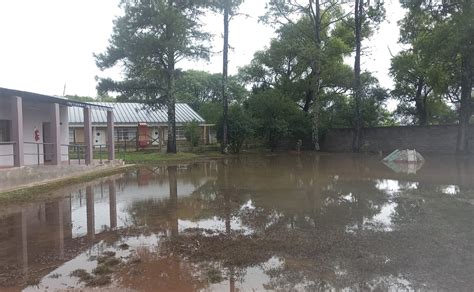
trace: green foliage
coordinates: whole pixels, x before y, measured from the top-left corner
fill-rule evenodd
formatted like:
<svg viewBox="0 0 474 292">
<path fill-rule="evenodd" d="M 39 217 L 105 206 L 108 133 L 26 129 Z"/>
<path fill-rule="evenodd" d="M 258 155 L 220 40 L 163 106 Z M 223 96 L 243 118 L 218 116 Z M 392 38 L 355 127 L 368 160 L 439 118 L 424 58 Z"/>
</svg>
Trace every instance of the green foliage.
<svg viewBox="0 0 474 292">
<path fill-rule="evenodd" d="M 203 71 L 189 70 L 181 73 L 178 77 L 176 86 L 177 88 L 177 101 L 187 103 L 195 110 L 199 111 L 204 104 L 209 103 L 222 103 L 222 73 L 213 74 Z M 230 76 L 228 80 L 228 97 L 230 102 L 241 102 L 247 95 L 247 91 L 244 86 L 240 84 L 239 80 L 234 76 Z"/>
<path fill-rule="evenodd" d="M 328 27 L 323 30 L 322 37 L 323 42 L 320 53 L 312 42 L 311 23 L 309 18 L 303 17 L 295 23 L 286 24 L 277 29 L 278 37 L 272 40 L 270 47 L 264 51 L 256 52 L 250 65 L 243 67 L 239 72 L 240 78 L 252 86 L 255 91 L 273 88 L 278 90 L 296 102 L 301 103 L 305 112 L 309 112 L 313 101 L 311 95 L 314 88 L 311 77 L 308 73 L 312 70 L 314 54 L 318 51 L 321 56 L 321 89 L 328 90 L 335 88 L 350 88 L 352 81 L 352 71 L 348 65 L 344 64 L 344 57 L 349 56 L 352 51 L 353 36 L 349 26 L 339 21 L 331 32 Z"/>
<path fill-rule="evenodd" d="M 122 100 L 130 100 L 142 102 L 153 108 L 166 105 L 168 112 L 168 125 L 169 129 L 167 151 L 171 153 L 176 153 L 176 118 L 175 114 L 176 94 L 176 81 L 178 73 L 176 66 L 182 59 L 206 59 L 209 55 L 209 43 L 210 35 L 202 31 L 201 17 L 207 4 L 205 0 L 188 1 L 172 0 L 140 0 L 136 1 L 122 1 L 121 5 L 124 9 L 124 15 L 119 17 L 114 23 L 114 31 L 106 52 L 95 56 L 97 65 L 102 70 L 120 65 L 124 72 L 124 79 L 119 81 L 110 79 L 100 79 L 98 89 L 99 93 L 114 92 L 119 93 Z"/>
<path fill-rule="evenodd" d="M 115 102 L 116 100 L 115 98 L 107 95 L 97 96 L 99 97 L 95 98 L 87 96 L 69 95 L 67 95 L 64 97 L 70 100 L 82 102 L 98 102 L 96 101 L 105 102 Z"/>
<path fill-rule="evenodd" d="M 223 108 L 221 103 L 209 102 L 202 104 L 199 109 L 198 112 L 204 119 L 207 123 L 212 124 L 217 124 L 223 113 Z"/>
<path fill-rule="evenodd" d="M 474 76 L 474 44 L 472 40 L 474 33 L 474 3 L 470 0 L 448 1 L 435 2 L 426 0 L 402 2 L 402 6 L 408 9 L 406 16 L 400 23 L 401 27 L 401 42 L 411 46 L 408 50 L 395 57 L 392 61 L 392 74 L 395 78 L 396 84 L 394 95 L 402 100 L 396 113 L 406 120 L 419 122 L 421 118 L 420 113 L 425 115 L 426 123 L 453 123 L 454 108 L 458 109 L 460 129 L 458 139 L 457 149 L 459 153 L 466 152 L 469 140 L 466 128 L 472 115 L 472 91 Z M 418 93 L 414 88 L 414 81 L 418 81 Z M 454 107 L 447 105 L 454 102 Z"/>
<path fill-rule="evenodd" d="M 394 125 L 395 121 L 390 114 L 385 108 L 384 104 L 389 96 L 385 89 L 381 88 L 376 79 L 368 73 L 361 74 L 362 85 L 364 93 L 364 98 L 361 102 L 361 111 L 363 118 L 362 127 L 369 127 Z M 323 103 L 323 110 L 321 114 L 321 127 L 323 131 L 332 128 L 343 128 L 355 126 L 354 106 L 354 100 L 349 96 L 340 92 L 328 92 L 322 97 Z"/>
<path fill-rule="evenodd" d="M 115 28 L 106 52 L 95 56 L 97 64 L 100 69 L 107 69 L 121 64 L 126 78 L 122 81 L 114 81 L 110 79 L 100 79 L 98 87 L 99 92 L 118 92 L 123 99 L 136 100 L 148 103 L 152 105 L 163 104 L 174 97 L 174 84 L 178 72 L 175 68 L 176 63 L 183 59 L 192 59 L 207 58 L 209 54 L 208 43 L 209 35 L 201 31 L 200 17 L 203 13 L 202 6 L 204 1 L 169 1 L 165 0 L 147 1 L 124 1 L 122 5 L 125 13 L 115 21 Z"/>
<path fill-rule="evenodd" d="M 193 147 L 194 147 L 198 146 L 200 138 L 201 138 L 201 130 L 197 121 L 193 121 L 186 124 L 185 123 L 184 130 L 184 135 L 187 140 L 191 145 Z"/>
<path fill-rule="evenodd" d="M 250 114 L 255 122 L 255 131 L 257 135 L 263 138 L 273 152 L 285 139 L 304 139 L 309 136 L 311 129 L 311 124 L 308 116 L 300 110 L 292 100 L 276 90 L 268 90 L 255 94 L 248 100 L 247 107 Z"/>
<path fill-rule="evenodd" d="M 232 105 L 229 107 L 228 118 L 228 139 L 230 150 L 234 153 L 239 153 L 245 141 L 253 136 L 254 132 L 254 124 L 251 116 L 246 112 L 242 106 L 238 105 Z M 223 119 L 221 117 L 218 123 L 218 139 L 221 143 L 223 140 L 223 136 L 222 129 Z"/>
</svg>

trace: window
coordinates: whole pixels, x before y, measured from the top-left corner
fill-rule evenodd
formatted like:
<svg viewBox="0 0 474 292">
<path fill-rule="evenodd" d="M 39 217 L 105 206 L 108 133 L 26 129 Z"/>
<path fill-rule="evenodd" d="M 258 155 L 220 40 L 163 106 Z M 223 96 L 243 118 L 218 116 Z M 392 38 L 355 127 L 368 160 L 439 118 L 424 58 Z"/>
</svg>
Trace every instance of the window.
<svg viewBox="0 0 474 292">
<path fill-rule="evenodd" d="M 69 143 L 73 143 L 74 145 L 75 141 L 75 130 L 70 128 L 69 131 Z"/>
<path fill-rule="evenodd" d="M 185 140 L 184 127 L 176 127 L 176 140 Z"/>
<path fill-rule="evenodd" d="M 0 142 L 11 142 L 10 131 L 10 124 L 11 124 L 9 120 L 0 120 Z"/>
<path fill-rule="evenodd" d="M 130 141 L 136 139 L 137 129 L 135 128 L 115 128 L 115 139 L 120 142 L 123 141 Z"/>
</svg>

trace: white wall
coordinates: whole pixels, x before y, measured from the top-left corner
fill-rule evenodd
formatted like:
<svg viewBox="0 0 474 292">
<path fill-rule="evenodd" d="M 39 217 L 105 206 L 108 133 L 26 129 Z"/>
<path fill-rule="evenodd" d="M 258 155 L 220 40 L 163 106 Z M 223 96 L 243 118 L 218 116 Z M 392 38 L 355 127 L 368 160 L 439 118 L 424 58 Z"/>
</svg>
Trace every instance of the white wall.
<svg viewBox="0 0 474 292">
<path fill-rule="evenodd" d="M 0 99 L 0 119 L 4 120 L 10 120 L 12 119 L 11 108 L 11 104 L 9 100 L 7 99 Z M 0 156 L 0 167 L 3 166 L 13 166 L 13 156 Z M 0 145 L 0 155 L 13 155 L 13 146 L 11 145 Z"/>
<path fill-rule="evenodd" d="M 93 127 L 92 136 L 93 134 L 93 145 L 103 145 L 103 146 L 107 144 L 107 138 L 106 140 L 107 134 L 106 128 Z"/>
<path fill-rule="evenodd" d="M 53 116 L 53 105 L 50 103 L 42 103 L 23 100 L 23 113 L 24 147 L 24 161 L 25 165 L 38 165 L 38 157 L 37 155 L 39 147 L 40 159 L 40 164 L 44 164 L 43 149 L 42 145 L 37 146 L 34 136 L 35 129 L 38 129 L 40 133 L 40 142 L 43 142 L 43 123 L 51 123 Z M 68 137 L 68 130 L 69 126 L 68 121 L 68 114 L 67 107 L 61 106 L 60 109 L 60 138 L 61 144 L 69 144 Z M 10 102 L 6 99 L 0 99 L 0 115 L 1 119 L 12 119 Z M 0 166 L 13 166 L 13 157 L 0 157 Z M 2 154 L 13 153 L 13 146 L 0 146 L 0 153 Z M 68 161 L 68 151 L 67 147 L 61 147 L 62 156 L 61 161 Z"/>
</svg>

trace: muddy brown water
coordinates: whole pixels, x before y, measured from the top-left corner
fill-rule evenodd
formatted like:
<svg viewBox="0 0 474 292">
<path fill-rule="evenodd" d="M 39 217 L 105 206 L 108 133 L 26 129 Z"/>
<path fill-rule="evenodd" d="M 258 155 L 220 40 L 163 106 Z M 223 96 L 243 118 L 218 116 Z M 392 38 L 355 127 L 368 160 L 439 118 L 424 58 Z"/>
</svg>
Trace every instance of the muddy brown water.
<svg viewBox="0 0 474 292">
<path fill-rule="evenodd" d="M 150 166 L 58 191 L 59 197 L 50 201 L 0 207 L 0 291 L 37 291 L 69 289 L 104 289 L 112 291 L 250 291 L 275 290 L 282 291 L 391 290 L 472 290 L 474 285 L 474 164 L 470 160 L 451 157 L 429 157 L 423 166 L 383 165 L 379 157 L 326 154 L 316 155 L 302 154 L 298 155 L 258 155 L 190 164 L 163 166 Z"/>
</svg>

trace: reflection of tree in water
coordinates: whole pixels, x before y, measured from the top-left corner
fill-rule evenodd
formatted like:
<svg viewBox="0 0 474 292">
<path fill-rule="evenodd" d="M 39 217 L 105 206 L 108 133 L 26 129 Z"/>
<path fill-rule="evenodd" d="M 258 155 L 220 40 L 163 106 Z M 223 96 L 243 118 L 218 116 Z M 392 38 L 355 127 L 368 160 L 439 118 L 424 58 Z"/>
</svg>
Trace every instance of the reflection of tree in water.
<svg viewBox="0 0 474 292">
<path fill-rule="evenodd" d="M 266 288 L 289 290 L 293 288 L 310 290 L 336 288 L 350 288 L 355 290 L 402 288 L 446 289 L 452 287 L 469 287 L 474 285 L 471 275 L 474 270 L 474 236 L 471 228 L 474 217 L 472 206 L 443 194 L 440 186 L 418 183 L 416 187 L 400 184 L 398 194 L 379 188 L 377 180 L 331 174 L 326 172 L 317 157 L 310 159 L 287 158 L 272 157 L 264 159 L 242 158 L 217 164 L 217 177 L 198 188 L 190 197 L 178 199 L 177 218 L 195 220 L 217 218 L 226 222 L 226 231 L 209 233 L 205 231 L 189 230 L 163 243 L 160 253 L 165 254 L 173 253 L 189 259 L 199 265 L 207 265 L 223 271 L 229 280 L 238 279 L 237 274 L 243 276 L 246 268 L 264 263 L 274 257 L 281 260 L 281 266 L 265 269 L 270 279 Z M 394 207 L 390 216 L 391 230 L 378 229 L 366 224 L 381 212 L 382 208 L 391 202 Z M 234 219 L 249 229 L 249 233 L 235 232 L 229 223 Z M 160 205 L 155 211 L 162 214 L 169 214 L 170 202 L 153 202 Z M 176 220 L 172 215 L 162 215 L 161 220 Z M 148 209 L 152 201 L 142 205 Z M 164 224 L 166 229 L 173 224 Z M 356 163 L 352 167 L 362 167 Z"/>
</svg>

